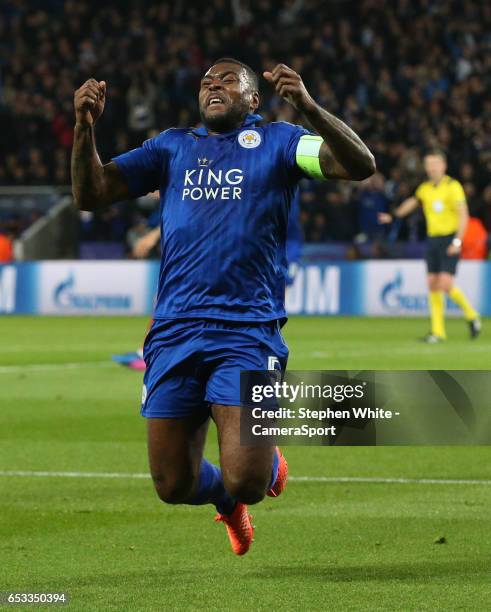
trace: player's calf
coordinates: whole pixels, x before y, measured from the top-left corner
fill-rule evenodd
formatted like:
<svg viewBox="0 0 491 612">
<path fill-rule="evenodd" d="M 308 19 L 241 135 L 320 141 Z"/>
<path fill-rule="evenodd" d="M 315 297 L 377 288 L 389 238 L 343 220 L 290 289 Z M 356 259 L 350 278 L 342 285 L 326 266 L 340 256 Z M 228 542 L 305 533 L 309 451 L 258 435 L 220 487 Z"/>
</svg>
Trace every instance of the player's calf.
<svg viewBox="0 0 491 612">
<path fill-rule="evenodd" d="M 165 476 L 158 474 L 152 474 L 152 478 L 156 492 L 161 501 L 168 504 L 180 504 L 185 503 L 191 496 L 196 486 L 196 477 L 191 474 L 177 474 Z"/>
<path fill-rule="evenodd" d="M 261 501 L 270 487 L 271 483 L 275 452 L 274 448 L 241 445 L 240 433 L 241 421 L 241 411 L 237 406 L 229 406 L 214 404 L 212 408 L 212 414 L 218 429 L 220 448 L 220 461 L 224 486 L 229 493 L 240 502 L 250 505 Z"/>
<path fill-rule="evenodd" d="M 169 504 L 186 503 L 194 495 L 200 475 L 200 469 L 202 462 L 202 452 L 206 435 L 207 425 L 207 420 L 195 418 L 149 418 L 147 422 L 148 426 L 148 446 L 150 471 L 157 494 L 162 501 Z"/>
<path fill-rule="evenodd" d="M 263 500 L 268 489 L 271 475 L 271 471 L 261 471 L 245 465 L 244 468 L 236 471 L 224 470 L 223 475 L 224 486 L 231 496 L 244 504 L 251 505 L 256 504 Z"/>
</svg>

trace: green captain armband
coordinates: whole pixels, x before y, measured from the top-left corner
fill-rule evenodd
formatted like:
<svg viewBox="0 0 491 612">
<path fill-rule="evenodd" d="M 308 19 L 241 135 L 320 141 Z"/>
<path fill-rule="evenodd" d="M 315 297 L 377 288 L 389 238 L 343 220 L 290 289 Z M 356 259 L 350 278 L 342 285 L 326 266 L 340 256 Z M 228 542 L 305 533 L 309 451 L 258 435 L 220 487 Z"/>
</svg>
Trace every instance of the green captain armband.
<svg viewBox="0 0 491 612">
<path fill-rule="evenodd" d="M 317 179 L 326 180 L 326 178 L 322 172 L 319 159 L 319 153 L 323 140 L 320 136 L 312 135 L 303 135 L 299 140 L 296 151 L 296 162 L 300 169 L 304 171 L 310 178 Z"/>
</svg>

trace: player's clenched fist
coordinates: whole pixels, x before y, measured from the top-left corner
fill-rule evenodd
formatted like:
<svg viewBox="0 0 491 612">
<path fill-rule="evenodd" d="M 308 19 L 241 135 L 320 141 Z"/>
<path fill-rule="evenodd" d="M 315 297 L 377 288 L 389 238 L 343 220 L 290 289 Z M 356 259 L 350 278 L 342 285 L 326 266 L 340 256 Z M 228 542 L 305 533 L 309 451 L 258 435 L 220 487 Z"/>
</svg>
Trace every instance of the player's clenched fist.
<svg viewBox="0 0 491 612">
<path fill-rule="evenodd" d="M 302 80 L 301 76 L 292 69 L 283 64 L 278 64 L 272 71 L 263 73 L 264 78 L 274 86 L 277 94 L 283 98 L 299 110 L 303 111 L 315 103 L 308 92 Z"/>
<path fill-rule="evenodd" d="M 101 115 L 103 111 L 105 103 L 106 81 L 97 81 L 91 78 L 86 81 L 80 88 L 76 90 L 74 97 L 74 103 L 76 119 L 76 123 L 82 125 L 94 125 L 97 120 Z"/>
</svg>

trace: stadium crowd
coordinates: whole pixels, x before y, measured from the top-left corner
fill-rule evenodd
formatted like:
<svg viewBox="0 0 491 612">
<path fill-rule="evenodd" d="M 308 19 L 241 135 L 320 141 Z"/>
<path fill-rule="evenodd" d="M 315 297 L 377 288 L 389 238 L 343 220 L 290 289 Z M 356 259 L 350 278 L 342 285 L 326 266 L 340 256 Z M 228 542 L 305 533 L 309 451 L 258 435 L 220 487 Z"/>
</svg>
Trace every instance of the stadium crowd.
<svg viewBox="0 0 491 612">
<path fill-rule="evenodd" d="M 197 92 L 203 71 L 219 56 L 239 57 L 260 73 L 283 61 L 301 74 L 310 92 L 323 107 L 345 119 L 363 138 L 377 157 L 378 174 L 357 187 L 350 183 L 332 182 L 302 185 L 301 217 L 307 241 L 378 239 L 383 231 L 377 223 L 377 212 L 386 210 L 410 194 L 422 177 L 421 154 L 427 147 L 439 145 L 449 153 L 449 172 L 464 183 L 471 210 L 491 231 L 491 100 L 486 93 L 491 87 L 491 3 L 474 0 L 359 0 L 355 1 L 289 0 L 209 0 L 205 3 L 153 0 L 96 2 L 92 0 L 0 0 L 0 184 L 68 184 L 73 121 L 73 92 L 90 75 L 108 82 L 106 111 L 97 128 L 98 147 L 104 160 L 135 146 L 151 134 L 173 126 L 186 126 L 198 123 Z M 261 85 L 263 119 L 303 122 L 294 109 L 274 96 L 264 79 Z M 124 223 L 132 224 L 131 216 L 117 208 L 94 224 L 104 235 L 114 228 L 120 237 Z M 393 238 L 418 240 L 422 235 L 421 220 L 416 216 L 401 224 Z"/>
</svg>

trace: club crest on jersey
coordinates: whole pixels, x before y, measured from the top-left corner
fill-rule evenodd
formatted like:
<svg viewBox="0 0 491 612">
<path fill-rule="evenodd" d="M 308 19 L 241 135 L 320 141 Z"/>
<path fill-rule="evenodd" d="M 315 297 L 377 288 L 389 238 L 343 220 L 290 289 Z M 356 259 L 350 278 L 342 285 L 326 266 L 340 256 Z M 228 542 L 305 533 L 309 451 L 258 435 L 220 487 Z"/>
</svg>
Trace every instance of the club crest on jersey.
<svg viewBox="0 0 491 612">
<path fill-rule="evenodd" d="M 261 141 L 261 137 L 259 133 L 255 130 L 243 130 L 238 136 L 238 141 L 241 146 L 248 149 L 255 148 L 260 145 Z"/>
</svg>

